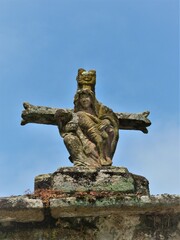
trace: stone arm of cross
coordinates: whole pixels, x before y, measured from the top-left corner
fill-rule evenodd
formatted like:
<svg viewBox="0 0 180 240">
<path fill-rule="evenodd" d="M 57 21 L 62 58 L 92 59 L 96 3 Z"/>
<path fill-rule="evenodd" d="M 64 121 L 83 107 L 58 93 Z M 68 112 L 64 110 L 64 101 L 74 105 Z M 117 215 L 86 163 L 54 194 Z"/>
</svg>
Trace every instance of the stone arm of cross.
<svg viewBox="0 0 180 240">
<path fill-rule="evenodd" d="M 26 102 L 24 104 L 23 102 L 24 109 L 22 113 L 22 118 L 21 125 L 25 125 L 29 123 L 47 124 L 50 125 L 57 125 L 57 122 L 54 116 L 56 112 L 59 108 L 55 108 L 40 106 L 35 106 Z M 117 116 L 119 120 L 119 129 L 130 130 L 139 130 L 143 132 L 144 133 L 148 133 L 148 129 L 147 129 L 151 124 L 150 120 L 147 118 L 150 112 L 148 111 L 144 111 L 146 112 L 138 113 L 115 113 Z M 74 110 L 72 109 L 64 109 L 64 111 L 71 112 Z"/>
</svg>

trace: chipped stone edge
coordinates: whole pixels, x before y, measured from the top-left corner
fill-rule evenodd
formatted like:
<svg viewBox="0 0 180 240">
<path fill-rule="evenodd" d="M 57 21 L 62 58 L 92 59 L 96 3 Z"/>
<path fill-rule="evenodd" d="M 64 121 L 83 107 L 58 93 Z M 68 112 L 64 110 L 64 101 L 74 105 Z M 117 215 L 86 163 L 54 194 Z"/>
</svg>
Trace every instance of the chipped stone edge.
<svg viewBox="0 0 180 240">
<path fill-rule="evenodd" d="M 15 222 L 40 222 L 44 220 L 44 207 L 41 199 L 31 199 L 26 196 L 14 196 L 12 197 L 4 197 L 0 198 L 0 223 Z"/>
</svg>

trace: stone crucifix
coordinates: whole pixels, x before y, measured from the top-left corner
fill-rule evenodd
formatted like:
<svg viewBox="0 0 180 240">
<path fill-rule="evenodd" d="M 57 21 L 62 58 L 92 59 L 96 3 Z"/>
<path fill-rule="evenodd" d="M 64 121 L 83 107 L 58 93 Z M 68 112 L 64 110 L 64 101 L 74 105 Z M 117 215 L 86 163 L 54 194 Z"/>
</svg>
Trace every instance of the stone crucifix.
<svg viewBox="0 0 180 240">
<path fill-rule="evenodd" d="M 69 160 L 76 166 L 96 167 L 107 166 L 112 166 L 112 159 L 115 151 L 119 136 L 119 129 L 132 130 L 139 130 L 144 133 L 148 133 L 147 127 L 151 125 L 150 120 L 146 117 L 150 114 L 148 111 L 141 113 L 134 114 L 132 113 L 115 113 L 109 108 L 105 106 L 97 100 L 95 95 L 96 71 L 92 70 L 87 71 L 79 68 L 77 78 L 77 91 L 74 97 L 74 109 L 63 109 L 38 106 L 34 106 L 26 102 L 23 105 L 25 109 L 22 113 L 22 119 L 21 125 L 24 125 L 28 123 L 34 123 L 55 125 L 58 126 L 59 132 L 64 141 L 66 147 L 70 155 Z"/>
</svg>

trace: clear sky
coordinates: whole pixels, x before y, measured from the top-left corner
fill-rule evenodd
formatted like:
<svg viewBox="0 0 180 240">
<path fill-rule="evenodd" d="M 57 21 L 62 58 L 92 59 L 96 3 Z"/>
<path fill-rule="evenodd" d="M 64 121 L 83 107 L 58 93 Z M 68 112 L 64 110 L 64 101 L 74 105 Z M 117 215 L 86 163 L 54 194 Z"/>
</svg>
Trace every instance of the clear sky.
<svg viewBox="0 0 180 240">
<path fill-rule="evenodd" d="M 178 0 L 23 0 L 0 0 L 0 106 L 1 110 L 0 119 L 0 196 L 6 196 L 24 194 L 28 189 L 33 192 L 34 177 L 38 175 L 53 172 L 59 167 L 72 166 L 68 159 L 68 154 L 56 127 L 47 125 L 29 124 L 25 126 L 20 126 L 22 108 L 22 102 L 27 101 L 34 105 L 64 108 L 73 108 L 73 99 L 76 89 L 76 77 L 78 68 L 95 69 L 97 74 L 96 96 L 98 100 L 111 108 L 116 112 L 129 112 L 136 113 L 148 110 L 152 113 L 148 116 L 152 122 L 148 135 L 138 131 L 120 131 L 120 138 L 115 156 L 113 160 L 113 165 L 127 167 L 130 172 L 144 176 L 149 180 L 151 194 L 165 193 L 176 194 L 180 192 L 179 118 L 179 80 L 178 76 L 179 46 L 178 25 L 179 11 Z"/>
</svg>

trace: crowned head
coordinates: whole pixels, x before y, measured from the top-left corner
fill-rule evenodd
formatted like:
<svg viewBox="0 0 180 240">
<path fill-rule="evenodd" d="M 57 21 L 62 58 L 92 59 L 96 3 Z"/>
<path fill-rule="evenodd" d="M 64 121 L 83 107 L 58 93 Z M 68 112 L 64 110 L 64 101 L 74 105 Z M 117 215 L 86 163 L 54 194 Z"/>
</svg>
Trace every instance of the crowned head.
<svg viewBox="0 0 180 240">
<path fill-rule="evenodd" d="M 88 89 L 94 92 L 95 92 L 96 76 L 96 72 L 95 70 L 91 70 L 87 71 L 84 69 L 80 68 L 78 71 L 78 74 L 76 78 L 77 82 L 77 86 L 78 90 Z"/>
</svg>

